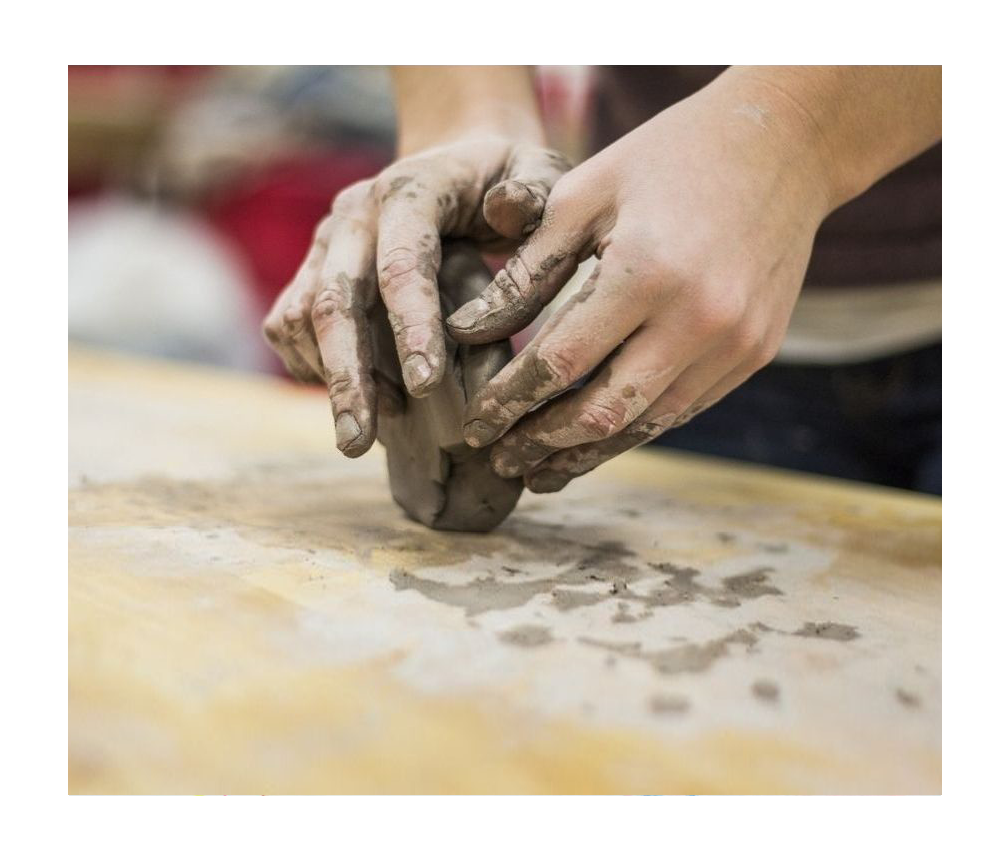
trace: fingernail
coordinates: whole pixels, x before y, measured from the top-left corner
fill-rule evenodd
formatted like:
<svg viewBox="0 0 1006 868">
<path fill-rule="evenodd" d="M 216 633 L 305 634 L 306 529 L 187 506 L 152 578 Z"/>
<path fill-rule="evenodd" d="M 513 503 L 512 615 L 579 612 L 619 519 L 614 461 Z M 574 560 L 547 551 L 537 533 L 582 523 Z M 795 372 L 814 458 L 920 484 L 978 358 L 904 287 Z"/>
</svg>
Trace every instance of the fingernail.
<svg viewBox="0 0 1006 868">
<path fill-rule="evenodd" d="M 480 448 L 490 443 L 494 439 L 496 431 L 493 427 L 481 420 L 475 420 L 464 425 L 463 430 L 464 439 L 468 444 L 474 448 Z"/>
<path fill-rule="evenodd" d="M 572 479 L 566 475 L 550 469 L 544 469 L 535 473 L 527 478 L 526 483 L 527 488 L 535 493 L 550 493 L 559 491 Z"/>
<path fill-rule="evenodd" d="M 483 299 L 477 298 L 461 307 L 447 319 L 448 324 L 457 329 L 465 330 L 473 328 L 479 320 L 491 311 L 491 306 Z"/>
<path fill-rule="evenodd" d="M 527 213 L 541 212 L 544 205 L 544 199 L 541 194 L 524 183 L 508 179 L 503 186 L 503 192 L 507 199 L 516 206 Z"/>
<path fill-rule="evenodd" d="M 340 451 L 344 451 L 357 439 L 361 436 L 362 431 L 355 417 L 349 412 L 341 412 L 336 419 L 336 434 L 337 446 Z"/>
<path fill-rule="evenodd" d="M 406 384 L 411 392 L 422 387 L 432 377 L 432 370 L 426 358 L 421 353 L 414 353 L 405 360 L 402 367 L 403 373 Z"/>
</svg>

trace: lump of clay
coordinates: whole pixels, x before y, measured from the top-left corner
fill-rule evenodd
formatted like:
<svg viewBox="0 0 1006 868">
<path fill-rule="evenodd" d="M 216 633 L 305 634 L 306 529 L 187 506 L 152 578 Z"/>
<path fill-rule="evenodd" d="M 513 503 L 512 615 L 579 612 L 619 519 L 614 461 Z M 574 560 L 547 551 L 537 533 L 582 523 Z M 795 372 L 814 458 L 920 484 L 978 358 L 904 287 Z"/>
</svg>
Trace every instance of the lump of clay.
<svg viewBox="0 0 1006 868">
<path fill-rule="evenodd" d="M 496 527 L 514 508 L 524 487 L 520 479 L 505 479 L 495 475 L 489 463 L 489 449 L 475 450 L 466 444 L 461 433 L 465 403 L 509 361 L 512 354 L 508 340 L 477 346 L 459 346 L 446 334 L 446 372 L 439 386 L 425 398 L 414 398 L 406 393 L 385 308 L 376 304 L 372 318 L 375 367 L 379 376 L 397 386 L 398 398 L 393 405 L 382 401 L 378 422 L 378 438 L 386 450 L 390 485 L 393 497 L 411 518 L 430 527 L 443 530 L 486 532 Z M 445 241 L 438 281 L 444 319 L 484 289 L 492 277 L 473 246 Z"/>
</svg>

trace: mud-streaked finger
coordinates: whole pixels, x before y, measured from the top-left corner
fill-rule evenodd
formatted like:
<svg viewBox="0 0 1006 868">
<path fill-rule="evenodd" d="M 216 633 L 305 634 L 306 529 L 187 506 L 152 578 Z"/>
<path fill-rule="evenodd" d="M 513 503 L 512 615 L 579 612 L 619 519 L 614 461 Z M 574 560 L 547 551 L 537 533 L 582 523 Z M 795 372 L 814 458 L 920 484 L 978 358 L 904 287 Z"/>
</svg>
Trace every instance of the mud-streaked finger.
<svg viewBox="0 0 1006 868">
<path fill-rule="evenodd" d="M 277 299 L 263 323 L 263 334 L 294 377 L 303 381 L 324 380 L 323 368 L 314 337 L 311 306 L 320 281 L 320 272 L 328 249 L 328 236 L 332 226 L 331 217 L 326 217 L 318 226 L 308 252 L 294 277 Z"/>
<path fill-rule="evenodd" d="M 338 449 L 350 457 L 356 457 L 368 451 L 376 436 L 377 416 L 377 391 L 372 372 L 372 350 L 368 314 L 377 298 L 376 277 L 373 264 L 376 240 L 364 214 L 351 217 L 336 214 L 330 238 L 327 255 L 321 270 L 321 286 L 314 300 L 312 320 L 332 408 Z"/>
<path fill-rule="evenodd" d="M 543 225 L 531 235 L 507 262 L 480 296 L 459 308 L 447 320 L 448 331 L 459 343 L 482 344 L 509 337 L 529 325 L 574 274 L 580 261 L 594 251 L 588 249 L 590 229 L 579 221 L 581 216 L 566 208 L 557 213 L 549 203 Z"/>
<path fill-rule="evenodd" d="M 604 278 L 602 262 L 587 281 L 549 320 L 531 342 L 470 401 L 466 409 L 464 435 L 467 442 L 476 448 L 488 445 L 501 436 L 537 405 L 567 390 L 604 360 L 639 324 L 642 314 L 635 305 L 625 303 L 621 281 Z"/>
<path fill-rule="evenodd" d="M 413 396 L 420 397 L 429 393 L 442 379 L 445 367 L 445 347 L 442 315 L 436 277 L 441 263 L 440 231 L 441 209 L 425 184 L 411 176 L 401 176 L 384 182 L 375 189 L 379 204 L 377 257 L 377 272 L 381 295 L 387 308 L 406 387 Z"/>
<path fill-rule="evenodd" d="M 558 491 L 574 478 L 581 476 L 620 454 L 650 441 L 667 430 L 684 423 L 702 409 L 698 402 L 699 398 L 706 393 L 708 382 L 719 380 L 730 365 L 723 358 L 712 352 L 687 369 L 634 421 L 612 436 L 598 441 L 581 444 L 554 452 L 525 473 L 525 484 L 532 491 L 541 493 Z"/>
<path fill-rule="evenodd" d="M 689 364 L 697 348 L 687 333 L 669 334 L 662 328 L 643 326 L 631 335 L 627 341 L 600 366 L 592 379 L 581 388 L 569 391 L 534 412 L 517 424 L 494 445 L 491 464 L 499 475 L 509 477 L 524 475 L 535 465 L 553 453 L 585 443 L 604 440 L 614 436 L 643 414 Z"/>
</svg>

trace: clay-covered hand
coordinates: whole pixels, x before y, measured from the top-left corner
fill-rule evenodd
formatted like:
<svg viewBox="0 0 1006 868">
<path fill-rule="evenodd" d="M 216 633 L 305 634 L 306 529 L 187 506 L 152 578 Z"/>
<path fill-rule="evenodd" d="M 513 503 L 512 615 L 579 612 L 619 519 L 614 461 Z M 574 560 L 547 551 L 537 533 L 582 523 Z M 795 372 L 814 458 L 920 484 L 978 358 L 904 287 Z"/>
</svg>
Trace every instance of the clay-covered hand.
<svg viewBox="0 0 1006 868">
<path fill-rule="evenodd" d="M 552 191 L 542 223 L 482 294 L 448 319 L 449 332 L 461 343 L 485 342 L 521 330 L 550 301 L 584 259 L 594 254 L 601 260 L 589 279 L 549 320 L 537 336 L 468 404 L 464 438 L 475 447 L 494 442 L 493 467 L 502 476 L 522 476 L 531 491 L 553 491 L 612 457 L 686 421 L 720 399 L 772 359 L 780 345 L 804 277 L 815 232 L 830 206 L 826 172 L 811 122 L 779 94 L 710 88 L 662 113 L 563 177 Z"/>
<path fill-rule="evenodd" d="M 374 379 L 368 314 L 381 294 L 393 332 L 405 387 L 415 398 L 431 393 L 445 374 L 445 346 L 437 276 L 441 261 L 440 237 L 472 240 L 484 250 L 511 252 L 518 241 L 538 226 L 551 188 L 569 165 L 557 152 L 493 137 L 463 139 L 400 159 L 372 179 L 356 184 L 336 196 L 330 213 L 317 227 L 309 253 L 292 281 L 279 296 L 264 323 L 264 335 L 295 377 L 305 380 L 319 379 L 329 387 L 338 448 L 351 458 L 364 454 L 375 440 L 377 420 L 377 385 Z"/>
</svg>

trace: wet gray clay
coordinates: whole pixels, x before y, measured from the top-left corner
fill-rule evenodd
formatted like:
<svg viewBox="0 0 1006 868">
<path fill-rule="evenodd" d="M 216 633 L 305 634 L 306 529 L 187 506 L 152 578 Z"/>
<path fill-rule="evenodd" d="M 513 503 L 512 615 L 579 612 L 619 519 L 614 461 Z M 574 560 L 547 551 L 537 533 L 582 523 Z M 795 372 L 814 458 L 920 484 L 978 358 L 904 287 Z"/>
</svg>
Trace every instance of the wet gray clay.
<svg viewBox="0 0 1006 868">
<path fill-rule="evenodd" d="M 378 422 L 378 438 L 386 449 L 390 488 L 395 500 L 411 518 L 427 526 L 442 530 L 486 532 L 496 527 L 514 508 L 524 487 L 520 479 L 504 479 L 493 473 L 489 461 L 489 448 L 474 450 L 463 441 L 462 426 L 465 403 L 509 361 L 512 355 L 508 340 L 477 346 L 459 346 L 446 334 L 446 372 L 439 386 L 425 398 L 414 398 L 406 394 L 384 305 L 377 304 L 373 315 L 374 357 L 378 373 L 397 386 L 400 398 L 393 413 L 383 400 Z M 476 250 L 469 245 L 445 242 L 438 280 L 444 319 L 466 302 L 476 297 L 492 279 Z"/>
</svg>

